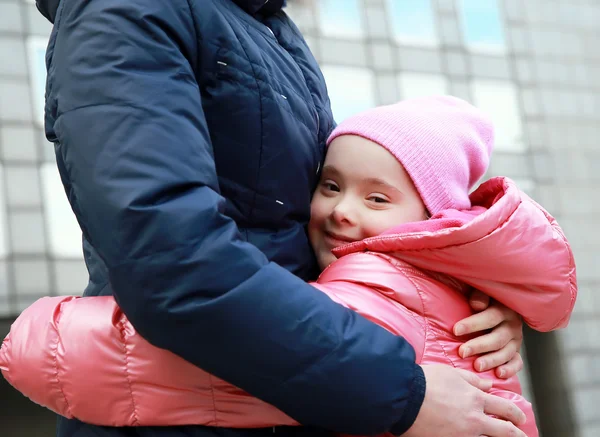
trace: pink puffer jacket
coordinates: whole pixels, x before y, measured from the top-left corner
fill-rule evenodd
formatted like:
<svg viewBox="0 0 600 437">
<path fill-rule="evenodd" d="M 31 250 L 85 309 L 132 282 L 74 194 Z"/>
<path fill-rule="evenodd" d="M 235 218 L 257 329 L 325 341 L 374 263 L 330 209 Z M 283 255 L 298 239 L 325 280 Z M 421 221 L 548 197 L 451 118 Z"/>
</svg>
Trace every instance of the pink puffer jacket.
<svg viewBox="0 0 600 437">
<path fill-rule="evenodd" d="M 401 226 L 380 236 L 338 248 L 341 258 L 324 271 L 315 285 L 333 299 L 408 340 L 415 348 L 418 362 L 423 364 L 442 363 L 472 371 L 474 358 L 460 359 L 457 348 L 466 340 L 452 335 L 452 325 L 472 313 L 465 294 L 470 286 L 475 287 L 520 313 L 528 324 L 537 330 L 546 331 L 567 325 L 577 293 L 574 259 L 568 243 L 555 220 L 507 179 L 497 178 L 484 183 L 472 196 L 473 210 L 464 212 L 448 211 L 426 222 Z M 195 367 L 167 351 L 153 347 L 140 337 L 110 297 L 83 298 L 55 297 L 41 299 L 24 311 L 14 324 L 0 351 L 0 370 L 12 385 L 34 401 L 62 415 L 101 425 L 170 425 L 193 424 L 246 428 L 298 424 L 282 412 L 235 387 Z M 499 380 L 489 371 L 485 376 L 494 380 L 493 393 L 514 401 L 527 414 L 528 422 L 521 428 L 531 437 L 538 435 L 531 406 L 521 395 L 518 379 Z"/>
</svg>

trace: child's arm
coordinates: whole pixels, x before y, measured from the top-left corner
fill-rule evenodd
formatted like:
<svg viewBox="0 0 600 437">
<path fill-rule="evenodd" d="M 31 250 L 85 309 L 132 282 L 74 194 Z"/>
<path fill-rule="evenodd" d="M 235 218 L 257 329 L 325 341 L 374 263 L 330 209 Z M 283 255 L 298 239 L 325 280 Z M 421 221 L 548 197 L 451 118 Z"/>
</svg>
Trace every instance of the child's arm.
<svg viewBox="0 0 600 437">
<path fill-rule="evenodd" d="M 210 375 L 170 352 L 151 345 L 135 331 L 112 297 L 96 297 L 82 298 L 64 297 L 41 298 L 24 311 L 14 323 L 0 350 L 0 370 L 8 382 L 33 401 L 67 418 L 75 418 L 93 424 L 110 426 L 163 425 L 190 424 L 173 422 L 169 417 L 181 418 L 181 414 L 169 416 L 169 411 L 182 410 L 177 404 L 178 399 L 195 391 L 201 391 L 212 384 Z M 385 292 L 394 293 L 393 289 L 385 290 L 382 283 L 378 291 L 362 283 L 353 282 L 350 274 L 349 280 L 312 284 L 326 293 L 335 301 L 353 310 L 395 334 L 403 336 L 415 349 L 418 362 L 421 358 L 424 345 L 424 333 L 423 322 L 409 312 L 407 308 L 385 296 Z M 381 278 L 386 274 L 395 276 L 394 286 L 412 287 L 412 283 L 400 284 L 402 277 L 395 268 L 383 260 L 377 264 L 379 271 L 370 271 L 370 276 Z M 278 421 L 275 425 L 291 425 L 296 423 L 278 410 L 268 417 L 277 417 Z M 132 400 L 137 394 L 139 402 L 134 411 Z M 197 419 L 201 422 L 203 411 L 197 411 Z M 265 404 L 262 410 L 275 408 Z M 137 388 L 145 388 L 139 394 Z"/>
<path fill-rule="evenodd" d="M 135 331 L 112 297 L 43 297 L 35 302 L 18 317 L 0 348 L 0 370 L 8 382 L 33 401 L 67 418 L 76 418 L 90 424 L 116 427 L 131 426 L 206 425 L 217 424 L 217 416 L 223 423 L 229 420 L 250 427 L 298 424 L 274 407 L 263 402 L 211 375 L 169 351 L 153 346 Z M 239 398 L 246 409 L 241 419 L 227 411 L 216 411 L 217 406 L 222 399 Z"/>
<path fill-rule="evenodd" d="M 529 326 L 537 331 L 546 332 L 566 327 L 574 307 L 578 289 L 574 256 L 571 247 L 562 230 L 554 218 L 539 205 L 529 198 L 525 198 L 518 210 L 505 224 L 507 231 L 493 233 L 480 240 L 481 250 L 487 250 L 493 253 L 495 247 L 510 247 L 512 251 L 498 251 L 497 267 L 493 277 L 478 277 L 471 268 L 471 274 L 464 277 L 458 271 L 456 276 L 518 313 Z M 526 244 L 508 244 L 505 239 L 524 240 Z M 521 269 L 514 268 L 515 260 L 523 260 Z M 542 216 L 546 219 L 523 220 L 530 217 Z M 450 248 L 448 256 L 452 256 Z"/>
<path fill-rule="evenodd" d="M 135 393 L 131 389 L 128 366 L 134 363 L 133 373 L 143 358 L 149 358 L 148 350 L 153 349 L 152 359 L 157 367 L 170 360 L 170 369 L 155 373 L 159 379 L 155 381 L 158 387 L 169 374 L 188 371 L 184 360 L 167 351 L 153 347 L 134 331 L 112 297 L 94 297 L 82 299 L 70 296 L 66 297 L 43 297 L 27 308 L 15 321 L 0 350 L 0 370 L 7 381 L 34 402 L 68 418 L 75 418 L 92 424 L 110 426 L 135 426 L 144 418 L 138 416 L 133 401 Z"/>
</svg>

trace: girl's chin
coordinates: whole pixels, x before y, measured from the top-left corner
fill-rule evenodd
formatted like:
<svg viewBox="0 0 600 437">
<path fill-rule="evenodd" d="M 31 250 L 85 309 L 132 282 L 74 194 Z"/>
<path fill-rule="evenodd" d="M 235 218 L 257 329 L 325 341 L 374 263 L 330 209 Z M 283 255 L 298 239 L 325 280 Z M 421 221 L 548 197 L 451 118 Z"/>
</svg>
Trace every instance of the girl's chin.
<svg viewBox="0 0 600 437">
<path fill-rule="evenodd" d="M 323 254 L 318 257 L 318 263 L 321 270 L 323 270 L 327 267 L 337 259 L 330 251 L 329 253 Z"/>
</svg>

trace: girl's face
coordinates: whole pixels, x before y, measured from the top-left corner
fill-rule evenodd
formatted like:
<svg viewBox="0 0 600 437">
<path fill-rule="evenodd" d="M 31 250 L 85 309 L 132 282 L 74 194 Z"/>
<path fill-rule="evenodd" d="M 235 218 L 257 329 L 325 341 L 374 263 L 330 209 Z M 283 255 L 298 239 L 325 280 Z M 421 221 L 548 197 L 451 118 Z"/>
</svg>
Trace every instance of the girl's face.
<svg viewBox="0 0 600 437">
<path fill-rule="evenodd" d="M 395 226 L 410 222 L 427 220 L 427 210 L 413 182 L 398 160 L 385 149 L 376 143 L 358 136 L 344 135 L 337 138 L 329 145 L 319 185 L 314 195 L 311 205 L 311 219 L 309 225 L 309 238 L 322 270 L 337 258 L 331 253 L 334 248 L 355 241 L 378 235 Z"/>
</svg>

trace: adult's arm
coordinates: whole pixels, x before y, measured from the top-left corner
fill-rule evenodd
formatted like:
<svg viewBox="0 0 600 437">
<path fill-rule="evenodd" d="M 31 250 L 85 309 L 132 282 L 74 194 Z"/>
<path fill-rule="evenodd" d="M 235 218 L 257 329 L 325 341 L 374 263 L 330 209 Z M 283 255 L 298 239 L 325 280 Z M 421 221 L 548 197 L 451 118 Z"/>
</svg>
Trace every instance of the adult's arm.
<svg viewBox="0 0 600 437">
<path fill-rule="evenodd" d="M 199 64 L 197 43 L 202 39 L 195 28 L 190 7 L 196 3 L 183 0 L 124 0 L 78 1 L 62 1 L 50 47 L 49 73 L 48 130 L 56 135 L 59 168 L 70 202 L 84 233 L 108 267 L 110 283 L 117 302 L 139 333 L 153 344 L 170 351 L 274 405 L 302 423 L 354 434 L 374 434 L 387 430 L 399 435 L 412 425 L 424 399 L 425 385 L 423 370 L 414 363 L 414 351 L 408 343 L 336 303 L 284 269 L 268 261 L 257 248 L 241 240 L 235 223 L 223 214 L 224 201 L 219 192 L 210 140 L 193 67 Z"/>
</svg>

